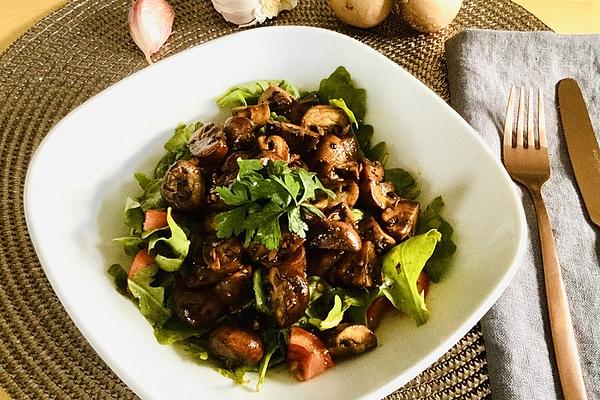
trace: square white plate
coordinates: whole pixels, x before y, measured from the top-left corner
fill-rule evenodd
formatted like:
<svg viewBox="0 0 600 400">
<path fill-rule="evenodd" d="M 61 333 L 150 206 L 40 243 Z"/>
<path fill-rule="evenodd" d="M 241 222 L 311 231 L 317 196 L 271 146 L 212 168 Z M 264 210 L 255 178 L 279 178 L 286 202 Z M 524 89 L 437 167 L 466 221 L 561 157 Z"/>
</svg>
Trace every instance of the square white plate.
<svg viewBox="0 0 600 400">
<path fill-rule="evenodd" d="M 325 30 L 305 27 L 269 27 L 240 32 L 188 50 L 150 66 L 102 92 L 72 112 L 47 135 L 31 161 L 25 188 L 25 207 L 27 222 L 35 249 L 53 287 L 74 322 L 94 348 L 123 381 L 144 399 L 182 399 L 215 398 L 240 399 L 353 399 L 380 398 L 406 383 L 451 348 L 484 314 L 504 290 L 514 274 L 524 248 L 526 234 L 522 208 L 507 174 L 478 136 L 447 104 L 403 69 L 374 50 L 346 36 Z M 149 172 L 162 153 L 162 146 L 178 122 L 209 121 L 219 115 L 214 99 L 233 84 L 260 79 L 285 78 L 302 88 L 313 89 L 340 64 L 346 66 L 358 86 L 368 90 L 368 122 L 375 126 L 377 139 L 386 141 L 392 152 L 388 165 L 402 167 L 416 174 L 422 190 L 421 198 L 428 201 L 440 193 L 446 203 L 445 214 L 454 226 L 458 248 L 452 269 L 442 282 L 432 286 L 427 299 L 431 317 L 426 324 L 418 328 L 408 317 L 387 318 L 377 332 L 380 348 L 339 365 L 314 380 L 299 384 L 283 370 L 269 375 L 261 393 L 254 393 L 254 386 L 238 387 L 208 367 L 199 366 L 181 357 L 170 347 L 156 343 L 151 328 L 132 303 L 117 293 L 105 271 L 109 264 L 123 259 L 111 239 L 127 233 L 121 219 L 125 196 L 137 193 L 132 174 L 140 169 Z"/>
</svg>

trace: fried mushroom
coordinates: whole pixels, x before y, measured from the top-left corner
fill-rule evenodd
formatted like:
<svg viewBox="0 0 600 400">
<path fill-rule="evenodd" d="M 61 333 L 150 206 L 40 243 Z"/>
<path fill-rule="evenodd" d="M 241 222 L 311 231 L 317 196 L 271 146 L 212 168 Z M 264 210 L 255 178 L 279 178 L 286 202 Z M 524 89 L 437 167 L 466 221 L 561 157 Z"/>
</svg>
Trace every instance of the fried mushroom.
<svg viewBox="0 0 600 400">
<path fill-rule="evenodd" d="M 377 346 L 377 337 L 367 326 L 363 325 L 345 323 L 340 325 L 328 332 L 324 339 L 324 342 L 332 356 L 339 357 L 362 353 Z"/>
<path fill-rule="evenodd" d="M 269 136 L 260 136 L 258 139 L 258 146 L 260 151 L 259 157 L 262 159 L 267 159 L 275 161 L 278 160 L 288 161 L 290 157 L 290 153 L 289 148 L 286 142 L 282 137 L 275 135 Z"/>
<path fill-rule="evenodd" d="M 387 232 L 397 241 L 401 241 L 409 237 L 414 235 L 417 227 L 420 206 L 419 202 L 398 198 L 392 206 L 385 209 L 381 215 L 381 219 Z"/>
<path fill-rule="evenodd" d="M 260 96 L 257 103 L 261 104 L 265 103 L 269 105 L 270 110 L 278 114 L 283 114 L 290 110 L 295 102 L 295 100 L 290 94 L 280 87 L 275 85 L 270 85 Z"/>
<path fill-rule="evenodd" d="M 226 120 L 223 130 L 227 138 L 227 143 L 230 149 L 237 150 L 251 148 L 255 140 L 254 128 L 256 128 L 251 120 L 242 116 L 232 116 Z"/>
<path fill-rule="evenodd" d="M 245 117 L 252 121 L 256 127 L 261 127 L 266 124 L 270 117 L 270 111 L 269 106 L 266 102 L 261 104 L 246 106 L 236 107 L 232 109 L 232 116 L 240 116 Z"/>
<path fill-rule="evenodd" d="M 223 161 L 228 152 L 228 148 L 225 134 L 221 128 L 213 123 L 209 123 L 201 127 L 192 134 L 188 142 L 188 147 L 192 155 L 196 156 L 201 164 L 209 166 L 216 165 Z"/>
<path fill-rule="evenodd" d="M 289 327 L 300 319 L 308 306 L 310 299 L 308 281 L 304 277 L 294 274 L 282 273 L 276 266 L 269 269 L 267 277 L 270 307 L 273 312 L 276 323 L 280 327 Z"/>
<path fill-rule="evenodd" d="M 186 290 L 180 287 L 176 287 L 174 295 L 174 308 L 177 316 L 185 323 L 190 326 L 197 328 L 205 328 L 214 324 L 223 314 L 224 308 L 213 292 L 209 290 L 195 291 Z"/>
<path fill-rule="evenodd" d="M 168 205 L 177 210 L 184 211 L 193 211 L 199 208 L 203 204 L 205 197 L 205 184 L 203 175 L 195 160 L 179 160 L 170 167 L 165 175 L 161 189 L 162 196 Z"/>
<path fill-rule="evenodd" d="M 350 120 L 344 111 L 340 108 L 328 105 L 317 105 L 310 108 L 303 116 L 301 120 L 301 126 L 313 131 L 317 132 L 321 135 L 331 134 L 342 135 L 347 134 L 350 128 Z"/>
<path fill-rule="evenodd" d="M 384 231 L 380 225 L 374 217 L 370 216 L 363 219 L 359 222 L 359 232 L 362 238 L 370 241 L 374 243 L 377 249 L 381 250 L 385 250 L 395 245 L 396 243 L 395 239 Z"/>
<path fill-rule="evenodd" d="M 231 368 L 242 365 L 257 365 L 262 359 L 264 352 L 263 344 L 258 334 L 250 330 L 225 324 L 223 324 L 214 329 L 209 336 L 208 345 L 210 352 L 225 363 L 226 367 Z"/>
<path fill-rule="evenodd" d="M 383 166 L 377 161 L 373 162 L 367 159 L 363 160 L 363 167 L 360 174 L 360 186 L 361 200 L 370 208 L 383 210 L 392 205 L 396 199 L 395 189 L 393 184 L 389 182 L 382 182 L 384 174 Z"/>
</svg>

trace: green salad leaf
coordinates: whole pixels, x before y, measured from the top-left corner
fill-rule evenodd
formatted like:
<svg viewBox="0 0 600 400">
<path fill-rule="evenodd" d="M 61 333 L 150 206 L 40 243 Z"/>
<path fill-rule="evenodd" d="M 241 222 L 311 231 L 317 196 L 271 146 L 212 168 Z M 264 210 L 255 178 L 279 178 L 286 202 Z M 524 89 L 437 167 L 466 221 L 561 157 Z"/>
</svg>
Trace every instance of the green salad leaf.
<svg viewBox="0 0 600 400">
<path fill-rule="evenodd" d="M 172 272 L 178 270 L 183 262 L 188 253 L 190 244 L 186 234 L 183 230 L 173 219 L 171 214 L 171 210 L 170 206 L 167 210 L 167 222 L 170 230 L 171 236 L 167 238 L 159 236 L 154 237 L 149 240 L 148 249 L 149 251 L 153 250 L 157 252 L 157 245 L 162 244 L 166 245 L 172 254 L 172 257 L 166 256 L 158 253 L 155 256 L 155 261 L 158 266 L 165 271 Z"/>
<path fill-rule="evenodd" d="M 141 210 L 144 212 L 150 209 L 159 209 L 164 208 L 164 202 L 161 191 L 162 182 L 162 178 L 151 178 L 142 173 L 139 172 L 134 174 L 135 177 L 140 187 L 144 191 L 143 195 L 138 198 Z"/>
<path fill-rule="evenodd" d="M 384 179 L 394 184 L 395 189 L 397 194 L 401 197 L 407 199 L 413 200 L 417 198 L 420 193 L 418 186 L 415 180 L 409 172 L 401 168 L 392 168 L 385 170 L 385 175 Z"/>
<path fill-rule="evenodd" d="M 453 233 L 453 227 L 443 218 L 441 214 L 444 203 L 440 195 L 428 205 L 426 209 L 421 211 L 419 222 L 418 232 L 423 233 L 431 229 L 436 229 L 441 233 L 442 237 L 441 241 L 436 247 L 434 253 L 425 265 L 425 271 L 429 279 L 434 282 L 439 282 L 450 266 L 451 257 L 456 251 L 456 245 L 452 239 Z"/>
<path fill-rule="evenodd" d="M 357 128 L 358 128 L 358 123 L 356 118 L 353 112 L 349 109 L 344 100 L 340 98 L 341 99 L 330 99 L 329 102 L 330 105 L 340 108 L 345 112 L 349 119 L 352 124 Z"/>
<path fill-rule="evenodd" d="M 321 104 L 328 104 L 331 99 L 343 99 L 348 108 L 352 111 L 357 121 L 362 122 L 366 113 L 366 92 L 364 89 L 356 88 L 352 79 L 348 71 L 343 66 L 339 66 L 328 78 L 321 80 L 318 92 L 318 96 Z"/>
<path fill-rule="evenodd" d="M 168 152 L 173 153 L 178 153 L 182 151 L 186 148 L 188 142 L 192 134 L 203 125 L 201 122 L 197 122 L 188 125 L 184 124 L 180 124 L 176 127 L 174 132 L 170 139 L 165 143 L 164 147 Z"/>
<path fill-rule="evenodd" d="M 268 299 L 265 290 L 266 277 L 263 268 L 256 268 L 253 274 L 253 288 L 255 296 L 255 305 L 257 310 L 262 313 L 268 315 L 272 314 L 270 309 L 268 305 Z"/>
<path fill-rule="evenodd" d="M 114 285 L 118 292 L 126 297 L 131 297 L 131 294 L 127 290 L 127 274 L 120 264 L 113 264 L 108 268 L 108 273 L 113 279 Z"/>
<path fill-rule="evenodd" d="M 259 96 L 271 85 L 278 86 L 290 94 L 294 98 L 296 99 L 300 97 L 300 93 L 298 89 L 287 81 L 285 80 L 261 80 L 235 86 L 229 89 L 224 93 L 218 97 L 216 102 L 219 108 L 223 108 L 227 107 L 231 108 L 239 106 L 243 106 L 257 104 Z"/>
<path fill-rule="evenodd" d="M 264 354 L 258 369 L 258 381 L 256 387 L 256 391 L 258 392 L 265 381 L 267 369 L 282 362 L 285 358 L 284 343 L 284 336 L 285 334 L 283 330 L 271 329 L 264 330 L 261 335 L 264 348 Z"/>
<path fill-rule="evenodd" d="M 308 227 L 302 218 L 301 208 L 322 216 L 322 212 L 306 202 L 315 200 L 318 190 L 329 197 L 335 197 L 334 193 L 324 187 L 315 174 L 300 168 L 291 168 L 283 161 L 268 162 L 264 167 L 259 160 L 246 160 L 238 159 L 239 171 L 236 179 L 229 187 L 218 187 L 216 191 L 224 202 L 235 208 L 216 214 L 217 230 L 217 238 L 224 238 L 245 233 L 245 243 L 246 247 L 252 241 L 264 244 L 270 250 L 277 248 L 281 237 L 281 219 L 287 220 L 287 225 L 290 231 L 304 238 Z"/>
<path fill-rule="evenodd" d="M 410 238 L 394 247 L 384 255 L 382 264 L 383 284 L 381 288 L 382 292 L 392 303 L 398 309 L 414 318 L 419 326 L 428 320 L 428 311 L 425 304 L 424 293 L 417 290 L 417 279 L 427 260 L 431 257 L 437 244 L 442 236 L 437 230 L 433 229 L 425 233 Z"/>
<path fill-rule="evenodd" d="M 125 224 L 131 228 L 133 233 L 141 233 L 144 220 L 144 212 L 142 211 L 141 204 L 137 201 L 127 197 L 126 202 L 124 213 L 124 220 Z"/>
<path fill-rule="evenodd" d="M 178 341 L 173 343 L 176 349 L 182 353 L 191 360 L 199 364 L 204 364 L 209 358 L 208 352 L 205 347 L 197 343 L 190 340 L 184 340 L 182 341 Z"/>
<path fill-rule="evenodd" d="M 180 342 L 191 337 L 200 336 L 208 330 L 201 330 L 187 326 L 178 319 L 172 317 L 162 325 L 155 327 L 154 332 L 155 337 L 160 344 L 167 345 Z"/>
<path fill-rule="evenodd" d="M 140 310 L 142 314 L 150 323 L 153 327 L 162 326 L 171 316 L 171 310 L 164 306 L 164 287 L 155 287 L 151 285 L 158 270 L 158 266 L 155 264 L 152 265 L 141 269 L 132 277 L 128 277 L 128 286 L 129 290 L 138 301 Z"/>
<path fill-rule="evenodd" d="M 137 236 L 129 236 L 123 237 L 113 239 L 113 241 L 121 245 L 127 255 L 134 256 L 143 247 L 144 241 L 141 237 Z"/>
</svg>

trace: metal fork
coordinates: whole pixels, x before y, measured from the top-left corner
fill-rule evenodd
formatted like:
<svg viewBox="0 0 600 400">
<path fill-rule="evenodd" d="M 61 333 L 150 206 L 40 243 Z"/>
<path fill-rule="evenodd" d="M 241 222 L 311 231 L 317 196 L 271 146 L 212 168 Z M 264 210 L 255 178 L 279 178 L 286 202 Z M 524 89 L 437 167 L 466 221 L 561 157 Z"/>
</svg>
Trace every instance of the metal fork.
<svg viewBox="0 0 600 400">
<path fill-rule="evenodd" d="M 566 400 L 577 399 L 587 399 L 566 295 L 553 234 L 541 192 L 541 187 L 550 178 L 550 168 L 544 121 L 543 95 L 541 89 L 538 93 L 537 112 L 537 135 L 535 134 L 534 125 L 533 89 L 529 87 L 526 106 L 524 87 L 520 89 L 516 130 L 514 132 L 514 108 L 516 88 L 512 86 L 509 98 L 504 129 L 503 150 L 503 162 L 510 176 L 528 190 L 533 200 L 537 216 L 550 324 L 556 358 L 563 394 Z M 525 132 L 525 118 L 527 119 Z"/>
</svg>

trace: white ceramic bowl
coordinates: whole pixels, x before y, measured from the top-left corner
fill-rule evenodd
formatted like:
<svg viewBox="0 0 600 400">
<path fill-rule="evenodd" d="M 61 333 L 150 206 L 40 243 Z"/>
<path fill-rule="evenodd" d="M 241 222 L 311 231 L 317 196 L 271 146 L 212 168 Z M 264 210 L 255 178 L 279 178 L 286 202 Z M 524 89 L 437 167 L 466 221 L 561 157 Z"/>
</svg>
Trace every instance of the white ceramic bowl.
<svg viewBox="0 0 600 400">
<path fill-rule="evenodd" d="M 28 172 L 25 191 L 25 213 L 33 244 L 52 286 L 76 325 L 93 347 L 122 380 L 144 399 L 191 399 L 206 398 L 249 399 L 353 399 L 380 398 L 405 384 L 449 349 L 481 318 L 503 291 L 514 274 L 524 248 L 525 233 L 523 212 L 509 177 L 478 136 L 449 106 L 410 74 L 374 50 L 346 36 L 321 29 L 302 27 L 269 27 L 237 33 L 188 50 L 153 65 L 121 81 L 83 104 L 53 128 L 35 153 Z M 340 64 L 349 70 L 358 86 L 368 89 L 368 122 L 375 126 L 377 139 L 385 140 L 392 151 L 388 166 L 400 166 L 417 174 L 425 201 L 441 193 L 446 203 L 445 213 L 455 229 L 458 248 L 451 271 L 440 284 L 433 285 L 427 298 L 431 316 L 426 324 L 417 328 L 409 318 L 387 318 L 377 332 L 380 346 L 371 352 L 339 364 L 324 375 L 305 383 L 297 383 L 284 370 L 270 374 L 261 392 L 255 394 L 253 385 L 241 388 L 211 369 L 181 358 L 171 347 L 158 345 L 149 326 L 134 305 L 117 293 L 106 273 L 107 265 L 123 259 L 118 248 L 109 241 L 127 232 L 120 219 L 126 195 L 138 193 L 131 174 L 141 169 L 149 172 L 162 153 L 162 146 L 178 122 L 208 121 L 218 115 L 215 98 L 233 84 L 260 79 L 285 78 L 303 88 L 313 89 Z"/>
</svg>

